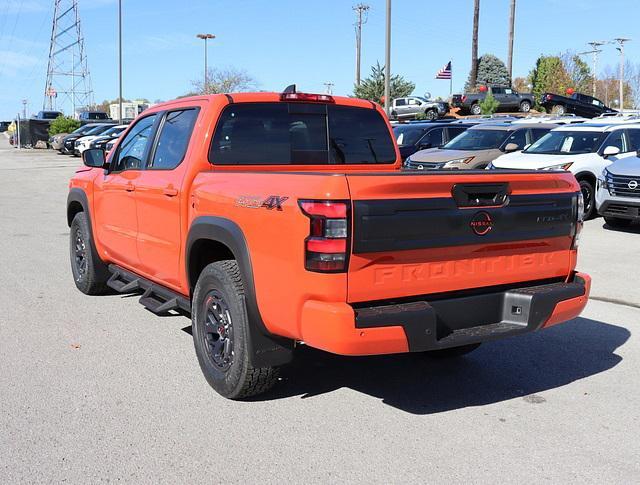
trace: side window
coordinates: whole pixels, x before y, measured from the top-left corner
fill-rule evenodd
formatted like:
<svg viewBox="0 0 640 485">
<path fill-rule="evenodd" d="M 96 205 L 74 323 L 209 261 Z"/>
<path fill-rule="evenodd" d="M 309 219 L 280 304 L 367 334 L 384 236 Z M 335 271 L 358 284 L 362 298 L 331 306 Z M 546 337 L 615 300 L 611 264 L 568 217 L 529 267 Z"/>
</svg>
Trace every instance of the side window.
<svg viewBox="0 0 640 485">
<path fill-rule="evenodd" d="M 495 88 L 492 88 L 492 94 L 504 94 L 504 88 L 497 87 L 493 87 Z"/>
<path fill-rule="evenodd" d="M 409 98 L 408 100 L 408 104 L 411 105 L 418 105 L 420 104 L 419 101 L 413 98 Z"/>
<path fill-rule="evenodd" d="M 140 120 L 132 127 L 120 144 L 112 170 L 113 171 L 133 170 L 140 169 L 144 166 L 144 158 L 150 145 L 149 144 L 152 138 L 154 125 L 157 115 L 153 114 Z"/>
<path fill-rule="evenodd" d="M 603 144 L 603 149 L 609 146 L 613 146 L 618 148 L 622 152 L 628 151 L 625 148 L 624 137 L 623 139 L 624 130 L 617 130 L 612 133 L 609 136 Z"/>
<path fill-rule="evenodd" d="M 514 94 L 513 93 L 512 89 L 505 89 L 505 94 L 512 95 L 510 94 Z"/>
<path fill-rule="evenodd" d="M 526 135 L 527 129 L 521 129 L 514 132 L 509 136 L 503 146 L 505 146 L 510 143 L 515 143 L 522 150 L 526 144 Z"/>
<path fill-rule="evenodd" d="M 546 129 L 535 128 L 531 130 L 531 138 L 530 142 L 533 143 L 535 142 L 547 133 L 550 131 Z"/>
<path fill-rule="evenodd" d="M 427 145 L 430 147 L 437 147 L 443 144 L 442 136 L 443 132 L 443 128 L 436 128 L 429 131 L 420 141 L 420 145 Z"/>
<path fill-rule="evenodd" d="M 640 150 L 640 129 L 627 129 L 627 139 L 629 148 L 627 149 L 630 151 L 635 151 Z"/>
<path fill-rule="evenodd" d="M 451 140 L 460 134 L 464 132 L 468 128 L 458 127 L 448 127 L 448 134 L 449 140 Z"/>
<path fill-rule="evenodd" d="M 400 99 L 395 100 L 395 105 L 398 106 L 404 106 L 406 104 L 406 100 L 402 98 Z"/>
<path fill-rule="evenodd" d="M 163 123 L 157 145 L 152 159 L 149 168 L 154 169 L 173 169 L 177 167 L 183 159 L 186 152 L 198 112 L 198 109 L 185 109 L 187 110 L 172 111 L 167 113 Z"/>
</svg>

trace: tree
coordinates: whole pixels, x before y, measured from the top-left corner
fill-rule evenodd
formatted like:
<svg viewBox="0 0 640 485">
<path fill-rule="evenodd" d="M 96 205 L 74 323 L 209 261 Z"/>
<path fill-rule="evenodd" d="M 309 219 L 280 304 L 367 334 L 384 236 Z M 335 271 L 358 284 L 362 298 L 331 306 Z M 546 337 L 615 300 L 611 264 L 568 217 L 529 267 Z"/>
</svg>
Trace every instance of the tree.
<svg viewBox="0 0 640 485">
<path fill-rule="evenodd" d="M 385 81 L 384 68 L 378 61 L 376 65 L 371 67 L 371 75 L 362 81 L 359 86 L 354 86 L 354 91 L 353 95 L 358 98 L 365 99 L 379 103 L 382 99 L 384 95 L 384 83 Z M 390 97 L 393 99 L 410 95 L 415 88 L 415 84 L 406 80 L 401 75 L 392 75 L 390 81 Z"/>
<path fill-rule="evenodd" d="M 218 69 L 214 68 L 208 69 L 207 74 L 207 86 L 204 86 L 204 80 L 192 80 L 193 92 L 188 95 L 213 94 L 239 92 L 256 90 L 256 82 L 254 78 L 249 75 L 246 71 L 230 67 Z"/>
<path fill-rule="evenodd" d="M 567 72 L 561 59 L 557 56 L 540 56 L 537 60 L 535 66 L 530 73 L 529 78 L 532 88 L 532 92 L 537 104 L 539 101 L 542 93 L 547 92 L 552 92 L 560 94 L 564 94 L 567 88 L 572 86 L 572 80 Z"/>
<path fill-rule="evenodd" d="M 473 67 L 468 80 L 465 86 L 465 91 L 473 91 L 474 86 L 486 84 L 509 85 L 511 84 L 507 68 L 501 60 L 492 54 L 485 54 L 479 58 L 476 71 L 476 84 L 472 83 Z"/>
<path fill-rule="evenodd" d="M 480 108 L 483 115 L 490 115 L 494 113 L 498 109 L 500 102 L 494 98 L 492 94 L 488 93 L 484 99 L 479 103 Z"/>
<path fill-rule="evenodd" d="M 477 84 L 478 64 L 478 37 L 479 15 L 479 0 L 474 0 L 473 24 L 472 41 L 471 70 L 468 83 L 467 83 L 469 90 L 474 90 Z M 464 88 L 466 92 L 468 89 Z"/>
<path fill-rule="evenodd" d="M 627 78 L 627 82 L 631 90 L 631 96 L 627 97 L 625 94 L 625 104 L 631 102 L 633 108 L 638 109 L 640 106 L 640 64 L 633 64 L 628 61 L 625 64 L 625 77 Z"/>
<path fill-rule="evenodd" d="M 587 63 L 574 53 L 567 51 L 560 56 L 566 71 L 572 83 L 572 87 L 576 92 L 588 93 L 593 84 L 593 75 Z"/>
<path fill-rule="evenodd" d="M 70 133 L 80 127 L 80 121 L 74 119 L 70 117 L 66 117 L 62 116 L 59 116 L 50 123 L 49 131 L 49 135 L 52 136 L 61 133 Z"/>
<path fill-rule="evenodd" d="M 512 84 L 512 88 L 516 91 L 520 93 L 522 93 L 529 92 L 531 88 L 529 86 L 529 81 L 527 78 L 523 77 L 517 77 L 513 79 Z"/>
</svg>

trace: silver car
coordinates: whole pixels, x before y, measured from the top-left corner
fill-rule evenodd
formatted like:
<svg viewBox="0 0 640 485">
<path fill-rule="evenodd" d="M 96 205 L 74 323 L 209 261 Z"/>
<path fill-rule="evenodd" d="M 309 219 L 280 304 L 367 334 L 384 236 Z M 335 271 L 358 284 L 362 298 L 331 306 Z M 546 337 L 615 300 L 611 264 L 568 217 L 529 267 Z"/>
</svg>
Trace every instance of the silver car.
<svg viewBox="0 0 640 485">
<path fill-rule="evenodd" d="M 629 225 L 634 221 L 640 221 L 640 156 L 633 156 L 621 159 L 606 167 L 597 183 L 596 202 L 598 213 L 603 216 L 607 224 L 614 227 L 624 227 Z"/>
</svg>

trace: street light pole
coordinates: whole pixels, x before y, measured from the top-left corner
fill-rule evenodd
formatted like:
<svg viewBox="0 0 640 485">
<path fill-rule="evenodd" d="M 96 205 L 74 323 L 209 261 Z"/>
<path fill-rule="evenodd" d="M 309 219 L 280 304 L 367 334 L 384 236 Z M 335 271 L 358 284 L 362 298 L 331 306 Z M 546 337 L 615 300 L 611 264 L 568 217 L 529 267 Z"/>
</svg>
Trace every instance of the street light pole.
<svg viewBox="0 0 640 485">
<path fill-rule="evenodd" d="M 391 41 L 391 0 L 386 0 L 386 19 L 385 64 L 384 94 L 384 109 L 388 117 L 390 113 L 390 85 Z"/>
<path fill-rule="evenodd" d="M 118 0 L 118 29 L 119 61 L 118 59 L 119 67 L 119 94 L 118 103 L 119 109 L 118 113 L 119 123 L 122 124 L 123 116 L 123 104 L 122 81 L 122 0 Z"/>
<path fill-rule="evenodd" d="M 208 58 L 207 39 L 214 39 L 216 35 L 210 34 L 197 34 L 197 38 L 204 40 L 204 83 L 203 88 L 204 94 L 208 94 Z"/>
</svg>

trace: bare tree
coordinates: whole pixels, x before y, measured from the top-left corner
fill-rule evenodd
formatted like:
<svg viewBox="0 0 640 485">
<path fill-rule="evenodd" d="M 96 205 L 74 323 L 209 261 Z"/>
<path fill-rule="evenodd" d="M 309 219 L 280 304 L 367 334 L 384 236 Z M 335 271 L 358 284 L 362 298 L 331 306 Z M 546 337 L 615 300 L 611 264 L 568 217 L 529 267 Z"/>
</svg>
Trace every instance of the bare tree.
<svg viewBox="0 0 640 485">
<path fill-rule="evenodd" d="M 192 80 L 193 94 L 208 94 L 229 93 L 246 91 L 250 91 L 256 89 L 256 81 L 244 70 L 229 67 L 227 68 L 216 69 L 214 68 L 208 69 L 207 76 L 207 85 L 205 86 L 203 80 Z"/>
<path fill-rule="evenodd" d="M 628 100 L 632 100 L 632 108 L 636 109 L 640 109 L 640 64 L 633 64 L 628 61 L 625 64 L 625 81 L 631 90 L 631 96 L 625 96 L 625 104 L 629 104 Z"/>
<path fill-rule="evenodd" d="M 474 0 L 473 26 L 472 41 L 472 52 L 470 80 L 469 85 L 471 89 L 475 89 L 477 79 L 478 57 L 478 30 L 479 18 L 480 0 Z"/>
</svg>

